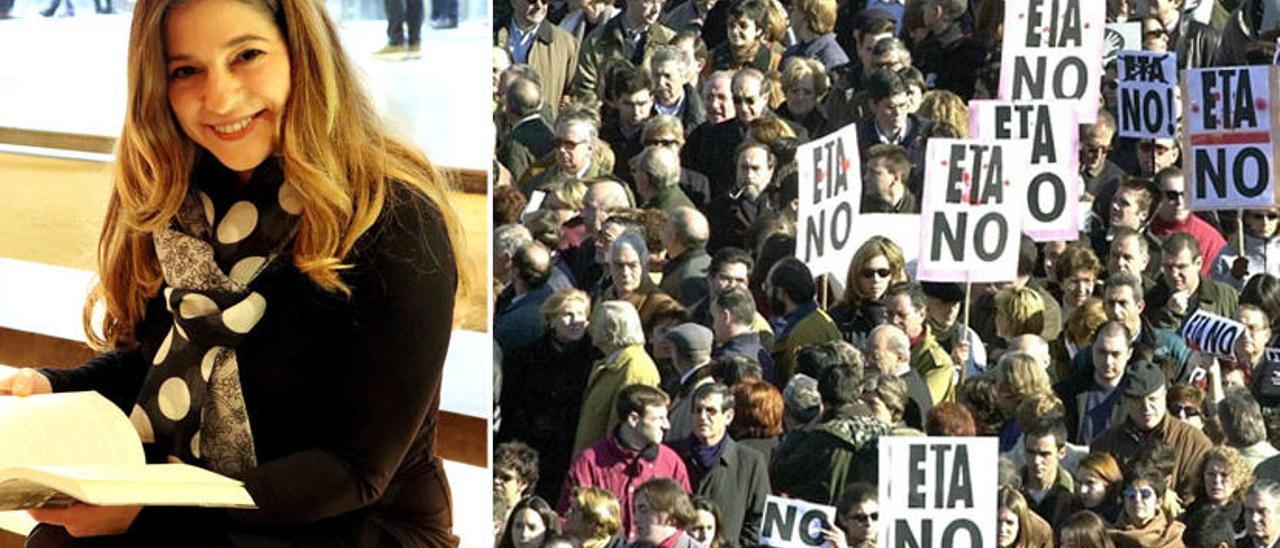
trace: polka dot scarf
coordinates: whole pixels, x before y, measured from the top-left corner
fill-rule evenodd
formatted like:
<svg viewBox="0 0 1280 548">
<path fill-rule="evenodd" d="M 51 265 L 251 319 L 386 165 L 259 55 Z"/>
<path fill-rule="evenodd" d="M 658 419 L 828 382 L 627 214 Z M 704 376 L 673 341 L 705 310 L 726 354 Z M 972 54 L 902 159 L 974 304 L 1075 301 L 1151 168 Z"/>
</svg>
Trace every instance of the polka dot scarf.
<svg viewBox="0 0 1280 548">
<path fill-rule="evenodd" d="M 256 455 L 239 376 L 236 349 L 264 315 L 269 301 L 251 287 L 254 280 L 288 250 L 296 230 L 302 199 L 293 187 L 285 182 L 279 159 L 270 159 L 256 169 L 250 183 L 237 192 L 232 174 L 223 168 L 198 168 L 193 185 L 172 226 L 152 235 L 165 283 L 163 295 L 174 322 L 151 359 L 151 366 L 130 417 L 143 442 L 152 444 L 172 462 L 200 463 L 222 474 L 236 474 L 256 466 Z"/>
</svg>

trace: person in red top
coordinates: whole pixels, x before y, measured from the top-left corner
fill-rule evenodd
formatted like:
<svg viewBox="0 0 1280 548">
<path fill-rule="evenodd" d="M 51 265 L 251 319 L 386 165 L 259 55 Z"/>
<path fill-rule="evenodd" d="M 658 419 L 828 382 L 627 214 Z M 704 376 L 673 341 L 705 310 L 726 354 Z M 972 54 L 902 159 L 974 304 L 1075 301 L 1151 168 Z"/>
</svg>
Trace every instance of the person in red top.
<svg viewBox="0 0 1280 548">
<path fill-rule="evenodd" d="M 1190 211 L 1190 199 L 1186 192 L 1185 177 L 1182 171 L 1175 167 L 1167 167 L 1156 174 L 1155 181 L 1161 193 L 1155 215 L 1150 226 L 1150 232 L 1158 238 L 1162 239 L 1175 232 L 1185 232 L 1191 235 L 1199 245 L 1203 264 L 1201 274 L 1209 275 L 1220 251 L 1227 243 L 1217 229 Z"/>
<path fill-rule="evenodd" d="M 670 478 L 687 493 L 691 492 L 691 485 L 685 465 L 677 453 L 661 443 L 669 426 L 667 415 L 669 399 L 661 390 L 650 386 L 635 384 L 623 388 L 616 400 L 617 411 L 622 421 L 610 435 L 596 442 L 578 454 L 570 466 L 557 510 L 562 516 L 568 510 L 572 493 L 579 486 L 599 487 L 615 495 L 620 503 L 622 534 L 627 540 L 634 540 L 637 529 L 632 513 L 641 485 L 655 478 Z"/>
</svg>

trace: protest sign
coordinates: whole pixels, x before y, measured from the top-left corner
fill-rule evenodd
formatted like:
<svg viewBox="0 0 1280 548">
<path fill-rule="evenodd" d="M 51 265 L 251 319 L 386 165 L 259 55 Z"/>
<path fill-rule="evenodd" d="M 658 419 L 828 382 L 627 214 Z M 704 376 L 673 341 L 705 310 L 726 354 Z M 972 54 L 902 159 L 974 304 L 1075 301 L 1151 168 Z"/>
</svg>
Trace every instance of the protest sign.
<svg viewBox="0 0 1280 548">
<path fill-rule="evenodd" d="M 1180 333 L 1192 350 L 1220 357 L 1232 358 L 1236 341 L 1244 334 L 1245 326 L 1239 322 L 1198 309 L 1192 316 L 1183 323 Z"/>
<path fill-rule="evenodd" d="M 820 546 L 825 544 L 822 530 L 834 527 L 835 515 L 835 507 L 816 504 L 801 500 L 767 495 L 759 541 L 761 545 L 779 548 L 798 548 Z"/>
<path fill-rule="evenodd" d="M 1194 69 L 1185 71 L 1184 94 L 1187 102 L 1185 148 L 1190 157 L 1184 163 L 1191 209 L 1206 210 L 1229 208 L 1269 207 L 1274 199 L 1275 128 L 1272 122 L 1272 68 L 1267 65 Z"/>
<path fill-rule="evenodd" d="M 920 233 L 921 251 L 916 277 L 921 281 L 966 282 L 1000 282 L 1014 280 L 1022 226 L 1024 188 L 1016 174 L 1027 172 L 1030 153 L 1026 140 L 1003 141 L 970 139 L 966 140 L 933 138 L 927 144 Z"/>
<path fill-rule="evenodd" d="M 920 231 L 921 215 L 917 214 L 868 213 L 858 216 L 852 227 L 851 241 L 857 243 L 853 245 L 855 250 L 872 237 L 882 236 L 894 242 L 902 250 L 908 274 L 912 274 L 920 251 L 919 235 Z M 846 273 L 841 273 L 834 278 L 842 280 Z"/>
<path fill-rule="evenodd" d="M 974 100 L 970 102 L 970 135 L 974 137 L 1000 140 L 1025 139 L 1031 144 L 1030 170 L 1005 173 L 1020 179 L 1015 185 L 1025 188 L 1022 231 L 1037 241 L 1074 240 L 1079 232 L 1079 203 L 1082 187 L 1079 177 L 1079 135 L 1075 112 L 1069 104 L 1051 101 L 1019 102 Z"/>
<path fill-rule="evenodd" d="M 1099 90 L 1103 71 L 1102 60 L 1104 45 L 1106 3 L 1095 0 L 1029 0 L 1010 4 L 1005 10 L 999 90 L 999 98 L 1006 100 L 1054 100 L 1069 101 L 1075 107 L 1080 123 L 1094 123 L 1099 105 Z"/>
<path fill-rule="evenodd" d="M 1142 36 L 1141 23 L 1136 21 L 1125 21 L 1127 22 L 1107 23 L 1104 35 L 1104 48 L 1103 63 L 1104 67 L 1116 59 L 1117 54 L 1122 50 L 1142 50 Z"/>
<path fill-rule="evenodd" d="M 926 548 L 973 548 L 997 546 L 996 533 L 998 440 L 990 437 L 882 437 L 879 441 L 879 466 L 880 546 Z"/>
<path fill-rule="evenodd" d="M 858 246 L 865 240 L 855 241 L 852 237 L 852 226 L 859 213 L 862 193 L 862 183 L 856 125 L 851 124 L 832 134 L 798 147 L 796 155 L 799 182 L 798 235 L 798 256 L 810 269 L 815 276 L 823 274 L 842 278 Z"/>
<path fill-rule="evenodd" d="M 1118 90 L 1117 95 L 1118 132 L 1122 137 L 1143 138 L 1176 138 L 1180 106 L 1175 97 L 1175 90 L 1178 79 L 1176 52 L 1147 52 L 1126 50 L 1119 53 L 1117 59 Z"/>
</svg>

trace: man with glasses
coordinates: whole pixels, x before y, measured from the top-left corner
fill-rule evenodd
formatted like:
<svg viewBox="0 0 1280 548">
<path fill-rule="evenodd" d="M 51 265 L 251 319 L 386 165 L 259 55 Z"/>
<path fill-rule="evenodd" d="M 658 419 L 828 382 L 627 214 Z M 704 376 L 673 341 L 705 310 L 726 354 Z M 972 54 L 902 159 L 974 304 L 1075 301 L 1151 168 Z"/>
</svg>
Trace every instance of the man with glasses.
<svg viewBox="0 0 1280 548">
<path fill-rule="evenodd" d="M 561 98 L 568 93 L 570 82 L 576 73 L 579 43 L 569 32 L 546 20 L 549 0 L 510 0 L 512 12 L 509 24 L 503 26 L 494 33 L 494 45 L 506 48 L 511 55 L 513 63 L 527 65 L 536 70 L 541 79 L 541 91 L 550 113 L 555 114 L 560 106 Z"/>
<path fill-rule="evenodd" d="M 690 435 L 671 444 L 673 448 L 683 458 L 695 494 L 709 498 L 717 504 L 721 513 L 721 536 L 744 547 L 758 542 L 766 497 L 771 493 L 767 458 L 754 449 L 737 443 L 728 434 L 728 427 L 734 418 L 735 398 L 729 387 L 719 382 L 711 382 L 693 389 L 691 414 L 693 428 Z"/>
<path fill-rule="evenodd" d="M 1128 462 L 1145 453 L 1159 441 L 1173 449 L 1173 469 L 1170 475 L 1170 483 L 1185 501 L 1192 496 L 1200 479 L 1196 477 L 1206 453 L 1214 445 L 1202 432 L 1173 417 L 1168 416 L 1166 397 L 1166 377 L 1161 368 L 1148 362 L 1135 362 L 1129 368 L 1120 387 L 1125 418 L 1121 423 L 1114 425 L 1090 444 L 1091 452 L 1104 451 L 1114 456 L 1121 462 Z"/>
<path fill-rule="evenodd" d="M 1079 132 L 1080 143 L 1079 156 L 1079 167 L 1086 195 L 1084 199 L 1092 201 L 1093 212 L 1098 221 L 1107 224 L 1110 201 L 1125 174 L 1123 169 L 1110 159 L 1114 137 L 1117 131 L 1115 118 L 1104 109 L 1099 109 L 1096 121 L 1092 124 L 1081 124 Z"/>
<path fill-rule="evenodd" d="M 927 298 L 921 286 L 914 282 L 901 282 L 889 287 L 884 296 L 887 322 L 898 327 L 910 338 L 910 365 L 927 384 L 933 404 L 954 401 L 958 374 L 948 354 L 936 341 L 926 320 Z"/>
<path fill-rule="evenodd" d="M 862 482 L 858 482 L 849 485 L 841 496 L 837 505 L 835 526 L 839 528 L 845 539 L 844 545 L 850 548 L 875 548 L 878 544 L 879 517 L 878 494 L 877 486 Z"/>
<path fill-rule="evenodd" d="M 1193 315 L 1197 309 L 1225 317 L 1231 317 L 1238 304 L 1238 294 L 1234 289 L 1201 274 L 1203 270 L 1202 257 L 1197 241 L 1189 234 L 1178 232 L 1169 236 L 1162 245 L 1163 259 L 1161 276 L 1154 287 L 1147 291 L 1146 300 L 1148 307 L 1144 314 L 1156 327 L 1177 330 L 1185 319 Z"/>
<path fill-rule="evenodd" d="M 565 110 L 557 120 L 553 145 L 553 154 L 554 164 L 521 184 L 526 197 L 536 190 L 546 190 L 551 184 L 566 180 L 588 180 L 601 176 L 601 171 L 594 158 L 598 130 L 595 120 L 589 112 Z"/>
<path fill-rule="evenodd" d="M 1202 276 L 1211 274 L 1214 262 L 1220 251 L 1226 244 L 1225 240 L 1218 230 L 1190 210 L 1190 197 L 1187 191 L 1185 175 L 1179 168 L 1169 167 L 1158 172 L 1155 177 L 1155 182 L 1160 191 L 1159 203 L 1149 228 L 1152 235 L 1163 240 L 1171 234 L 1178 232 L 1186 233 L 1195 238 L 1201 252 Z"/>
<path fill-rule="evenodd" d="M 604 98 L 599 95 L 603 70 L 615 60 L 627 60 L 636 66 L 646 66 L 657 49 L 670 43 L 675 38 L 675 32 L 658 22 L 662 14 L 663 0 L 626 0 L 623 13 L 595 29 L 583 39 L 580 49 L 576 74 L 571 85 L 573 98 L 587 105 L 599 105 Z"/>
<path fill-rule="evenodd" d="M 871 114 L 858 123 L 857 129 L 860 159 L 863 165 L 867 165 L 871 146 L 879 144 L 896 145 L 906 151 L 912 167 L 911 174 L 907 182 L 907 188 L 914 196 L 920 196 L 926 139 L 925 137 L 932 123 L 909 112 L 909 91 L 905 82 L 900 75 L 890 69 L 876 69 L 869 78 L 868 86 Z"/>
</svg>

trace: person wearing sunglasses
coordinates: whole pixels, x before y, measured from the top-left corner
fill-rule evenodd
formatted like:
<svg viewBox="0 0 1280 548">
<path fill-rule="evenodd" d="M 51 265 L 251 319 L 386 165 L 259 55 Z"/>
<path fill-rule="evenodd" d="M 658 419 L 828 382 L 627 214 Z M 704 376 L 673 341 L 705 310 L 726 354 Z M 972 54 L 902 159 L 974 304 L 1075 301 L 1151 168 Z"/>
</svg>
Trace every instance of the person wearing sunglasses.
<svg viewBox="0 0 1280 548">
<path fill-rule="evenodd" d="M 1202 219 L 1200 214 L 1193 214 L 1190 208 L 1190 196 L 1185 176 L 1180 168 L 1170 166 L 1162 169 L 1154 176 L 1155 183 L 1159 190 L 1156 210 L 1149 227 L 1150 233 L 1161 240 L 1176 232 L 1184 232 L 1194 237 L 1198 245 L 1202 264 L 1201 275 L 1208 275 L 1212 273 L 1213 266 L 1220 250 L 1227 244 L 1219 230 Z"/>
<path fill-rule="evenodd" d="M 881 236 L 874 236 L 861 245 L 850 262 L 845 281 L 845 289 L 840 302 L 831 308 L 830 315 L 840 328 L 843 339 L 859 347 L 865 342 L 871 330 L 884 321 L 885 313 L 882 299 L 891 284 L 907 280 L 904 255 L 900 247 L 889 239 Z"/>
<path fill-rule="evenodd" d="M 1181 535 L 1186 525 L 1174 520 L 1161 510 L 1160 501 L 1167 487 L 1165 475 L 1149 460 L 1141 460 L 1130 465 L 1124 475 L 1124 488 L 1122 492 L 1123 510 L 1115 528 L 1111 530 L 1111 535 L 1117 546 L 1139 546 L 1146 548 L 1182 547 Z"/>
<path fill-rule="evenodd" d="M 1244 244 L 1244 254 L 1239 251 L 1239 238 L 1233 238 L 1223 247 L 1213 263 L 1212 275 L 1213 279 L 1240 290 L 1251 277 L 1260 273 L 1267 273 L 1273 276 L 1280 276 L 1280 238 L 1277 233 L 1280 228 L 1280 207 L 1273 207 L 1243 210 Z"/>
<path fill-rule="evenodd" d="M 1124 420 L 1112 426 L 1090 444 L 1091 451 L 1107 451 L 1123 463 L 1138 457 L 1159 441 L 1173 448 L 1173 465 L 1170 482 L 1185 501 L 1193 494 L 1198 479 L 1195 475 L 1212 444 L 1205 434 L 1168 414 L 1166 400 L 1167 394 L 1165 374 L 1159 366 L 1146 361 L 1137 361 L 1130 364 L 1121 385 L 1121 402 L 1125 416 Z M 1134 516 L 1131 501 L 1125 500 L 1125 510 L 1135 520 L 1134 525 L 1143 526 L 1151 517 L 1146 515 Z M 1157 494 L 1163 497 L 1165 476 L 1161 474 Z M 1133 487 L 1131 479 L 1126 475 L 1125 487 Z"/>
<path fill-rule="evenodd" d="M 1159 18 L 1153 16 L 1143 17 L 1141 24 L 1142 26 L 1142 49 L 1151 52 L 1165 52 L 1169 51 L 1170 43 L 1170 36 L 1169 31 L 1164 28 Z"/>
<path fill-rule="evenodd" d="M 849 548 L 872 548 L 877 547 L 879 511 L 877 487 L 869 483 L 857 482 L 849 485 L 841 496 L 837 504 L 835 526 L 828 538 L 843 535 L 845 544 Z"/>
<path fill-rule="evenodd" d="M 1186 0 L 1149 0 L 1138 4 L 1137 15 L 1143 19 L 1152 18 L 1166 31 L 1166 49 L 1177 53 L 1178 70 L 1213 66 L 1220 40 L 1221 34 L 1215 27 L 1197 21 L 1182 11 Z M 1144 31 L 1147 27 L 1144 22 Z"/>
</svg>

